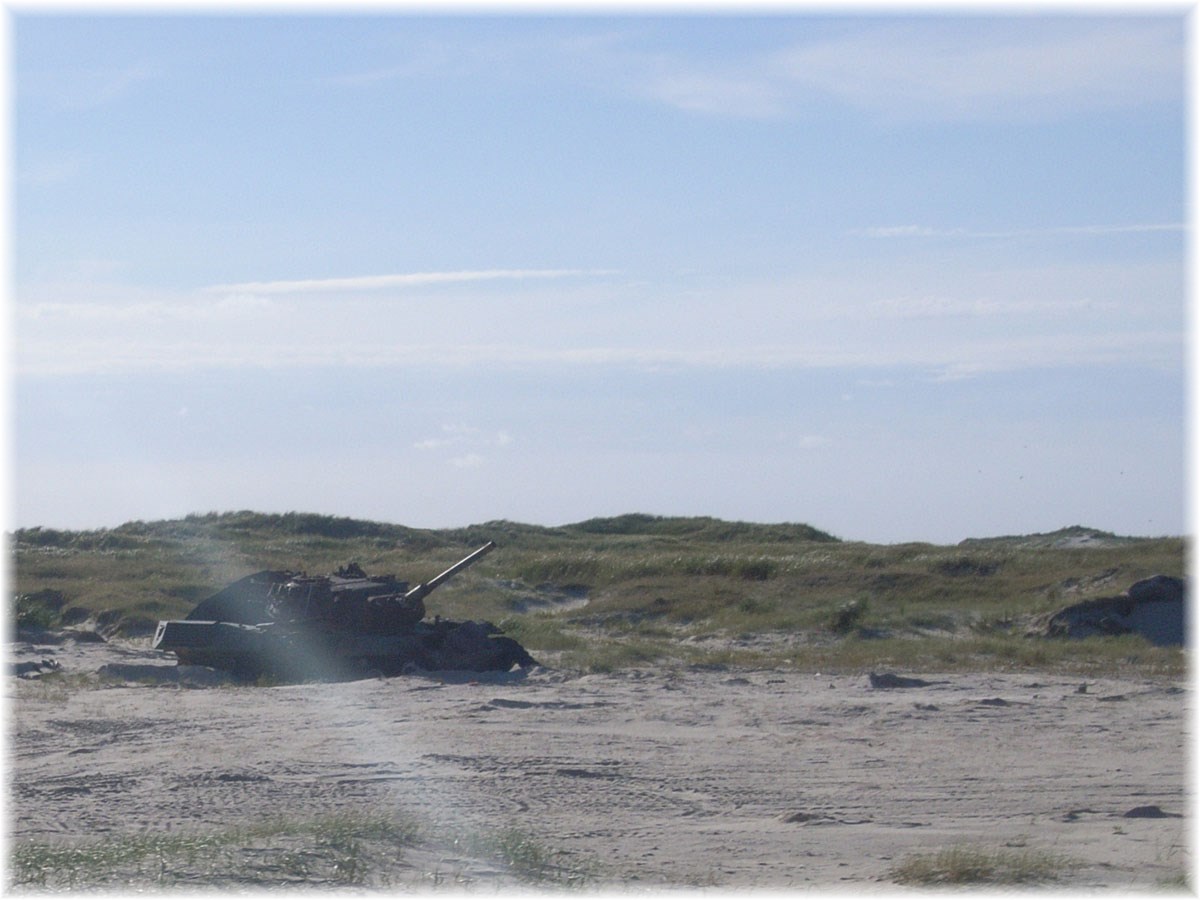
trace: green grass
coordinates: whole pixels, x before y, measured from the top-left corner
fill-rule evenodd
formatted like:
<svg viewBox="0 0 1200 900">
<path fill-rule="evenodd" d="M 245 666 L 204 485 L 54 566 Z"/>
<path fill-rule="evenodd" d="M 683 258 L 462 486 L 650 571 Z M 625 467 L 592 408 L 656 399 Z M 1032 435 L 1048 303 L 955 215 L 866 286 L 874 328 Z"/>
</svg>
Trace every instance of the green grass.
<svg viewBox="0 0 1200 900">
<path fill-rule="evenodd" d="M 1085 598 L 1118 595 L 1136 581 L 1154 574 L 1185 575 L 1187 546 L 1183 538 L 1123 538 L 1074 527 L 1050 534 L 977 539 L 950 546 L 917 543 L 880 545 L 841 541 L 810 526 L 628 515 L 551 528 L 501 521 L 438 531 L 303 513 L 272 515 L 239 511 L 82 532 L 24 528 L 10 535 L 14 594 L 61 597 L 60 608 L 14 607 L 24 621 L 98 619 L 109 632 L 141 633 L 158 618 L 183 617 L 202 597 L 251 572 L 272 568 L 323 574 L 353 560 L 372 574 L 393 573 L 413 583 L 430 578 L 490 539 L 500 548 L 425 599 L 429 616 L 494 620 L 535 655 L 553 657 L 558 665 L 600 672 L 637 665 L 704 664 L 781 667 L 812 671 L 881 667 L 967 669 L 1061 668 L 1072 671 L 1121 670 L 1180 675 L 1185 669 L 1184 653 L 1125 639 L 1078 642 L 1031 637 L 1039 618 Z M 1097 538 L 1089 547 L 1070 546 L 1070 538 L 1090 533 Z"/>
<path fill-rule="evenodd" d="M 1078 863 L 1061 854 L 1027 848 L 991 850 L 967 846 L 955 846 L 930 854 L 918 854 L 904 860 L 890 872 L 891 880 L 909 886 L 1028 886 L 1058 881 L 1078 867 Z"/>
</svg>

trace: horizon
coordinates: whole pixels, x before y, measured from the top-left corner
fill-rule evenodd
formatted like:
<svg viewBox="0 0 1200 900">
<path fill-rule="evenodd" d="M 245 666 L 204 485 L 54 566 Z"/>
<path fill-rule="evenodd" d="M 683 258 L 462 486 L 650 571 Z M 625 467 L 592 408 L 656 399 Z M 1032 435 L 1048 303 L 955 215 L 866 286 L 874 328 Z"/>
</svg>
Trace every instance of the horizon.
<svg viewBox="0 0 1200 900">
<path fill-rule="evenodd" d="M 437 529 L 484 521 L 577 522 L 624 513 L 805 524 L 867 543 L 956 543 L 973 537 L 1049 533 L 1072 521 L 1119 536 L 1186 535 L 1188 12 L 831 12 L 795 7 L 750 14 L 410 14 L 401 9 L 346 13 L 14 13 L 9 17 L 12 83 L 12 527 L 97 528 L 225 510 L 296 511 Z"/>
</svg>

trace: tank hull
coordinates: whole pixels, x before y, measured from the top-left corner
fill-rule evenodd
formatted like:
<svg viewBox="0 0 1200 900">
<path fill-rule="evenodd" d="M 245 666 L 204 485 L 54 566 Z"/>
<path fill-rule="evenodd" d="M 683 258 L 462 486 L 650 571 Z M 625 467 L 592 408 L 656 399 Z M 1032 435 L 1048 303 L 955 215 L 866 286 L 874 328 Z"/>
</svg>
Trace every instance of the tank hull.
<svg viewBox="0 0 1200 900">
<path fill-rule="evenodd" d="M 433 661 L 420 634 L 382 635 L 363 633 L 334 633 L 271 625 L 253 625 L 197 620 L 160 621 L 153 645 L 155 649 L 173 652 L 181 665 L 202 665 L 229 671 L 246 681 L 266 677 L 289 681 L 399 674 L 409 668 L 424 668 Z"/>
<path fill-rule="evenodd" d="M 489 543 L 435 578 L 411 590 L 392 576 L 371 578 L 355 566 L 343 568 L 336 575 L 312 577 L 297 573 L 265 571 L 242 579 L 201 602 L 186 619 L 160 621 L 152 646 L 175 654 L 180 664 L 208 666 L 229 671 L 245 681 L 265 677 L 289 681 L 398 675 L 410 670 L 473 671 L 503 671 L 537 664 L 519 643 L 502 635 L 497 627 L 486 622 L 422 621 L 426 611 L 422 599 L 444 581 L 495 547 Z"/>
</svg>

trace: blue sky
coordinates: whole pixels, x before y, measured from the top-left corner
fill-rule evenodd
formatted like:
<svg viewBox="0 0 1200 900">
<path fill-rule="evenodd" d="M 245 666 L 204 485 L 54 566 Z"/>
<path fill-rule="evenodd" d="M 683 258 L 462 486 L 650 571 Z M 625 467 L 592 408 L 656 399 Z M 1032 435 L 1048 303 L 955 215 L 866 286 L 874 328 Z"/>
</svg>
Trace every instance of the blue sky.
<svg viewBox="0 0 1200 900">
<path fill-rule="evenodd" d="M 1082 524 L 1130 535 L 1185 533 L 1186 18 L 1183 10 L 1152 15 L 823 14 L 797 7 L 759 15 L 425 15 L 382 9 L 360 14 L 12 14 L 13 521 L 16 526 L 101 527 L 215 510 L 312 511 L 437 528 L 506 519 L 552 525 L 626 512 L 805 522 L 851 540 L 940 542 Z"/>
</svg>

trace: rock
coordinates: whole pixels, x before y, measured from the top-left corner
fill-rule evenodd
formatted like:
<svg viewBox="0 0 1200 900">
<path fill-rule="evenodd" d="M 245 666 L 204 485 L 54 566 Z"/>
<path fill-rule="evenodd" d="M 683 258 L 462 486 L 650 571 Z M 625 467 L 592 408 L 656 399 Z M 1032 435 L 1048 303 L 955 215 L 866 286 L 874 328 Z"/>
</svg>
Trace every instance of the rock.
<svg viewBox="0 0 1200 900">
<path fill-rule="evenodd" d="M 62 644 L 65 639 L 61 631 L 56 631 L 34 626 L 18 626 L 16 632 L 16 639 L 21 642 L 42 646 Z"/>
<path fill-rule="evenodd" d="M 92 630 L 84 629 L 65 629 L 62 633 L 66 639 L 73 640 L 78 643 L 107 643 L 106 637 Z"/>
<path fill-rule="evenodd" d="M 80 643 L 106 643 L 105 637 L 90 629 L 77 629 L 73 628 L 57 629 L 47 629 L 31 626 L 20 626 L 17 631 L 16 637 L 18 641 L 38 645 L 61 645 L 70 640 Z"/>
<path fill-rule="evenodd" d="M 74 626 L 86 622 L 95 616 L 94 610 L 84 607 L 71 606 L 62 611 L 60 618 L 62 626 Z"/>
<path fill-rule="evenodd" d="M 1164 812 L 1160 807 L 1154 805 L 1148 805 L 1132 808 L 1123 814 L 1123 818 L 1182 818 L 1182 814 Z"/>
<path fill-rule="evenodd" d="M 921 679 L 896 675 L 892 673 L 877 674 L 873 672 L 868 674 L 871 688 L 882 689 L 926 687 L 936 683 Z"/>
<path fill-rule="evenodd" d="M 1186 585 L 1182 579 L 1161 575 L 1157 575 L 1137 582 L 1120 596 L 1090 599 L 1065 608 L 1052 615 L 1046 622 L 1045 635 L 1052 637 L 1079 638 L 1100 635 L 1140 634 L 1156 646 L 1184 645 L 1186 641 Z"/>
<path fill-rule="evenodd" d="M 152 684 L 177 684 L 187 686 L 209 686 L 234 682 L 233 675 L 205 666 L 138 664 L 125 664 L 113 663 L 101 666 L 97 674 L 102 677 L 116 680 Z"/>
<path fill-rule="evenodd" d="M 21 678 L 32 678 L 39 677 L 44 673 L 61 670 L 61 665 L 58 661 L 50 659 L 44 659 L 39 662 L 20 662 L 12 665 L 12 673 Z"/>
<path fill-rule="evenodd" d="M 1182 603 L 1184 599 L 1185 585 L 1183 579 L 1162 575 L 1156 575 L 1137 582 L 1128 589 L 1127 596 L 1135 603 L 1159 602 Z"/>
<path fill-rule="evenodd" d="M 496 626 L 489 622 L 465 621 L 450 631 L 438 647 L 426 653 L 428 667 L 435 670 L 496 671 L 507 671 L 515 665 L 525 668 L 538 664 L 516 640 L 498 635 Z"/>
</svg>

